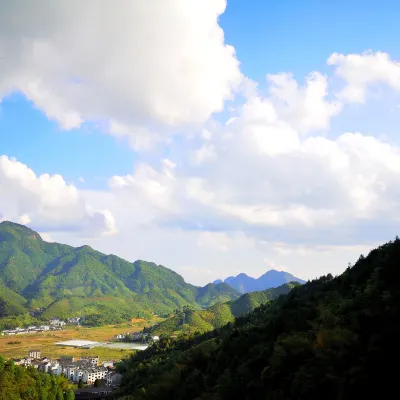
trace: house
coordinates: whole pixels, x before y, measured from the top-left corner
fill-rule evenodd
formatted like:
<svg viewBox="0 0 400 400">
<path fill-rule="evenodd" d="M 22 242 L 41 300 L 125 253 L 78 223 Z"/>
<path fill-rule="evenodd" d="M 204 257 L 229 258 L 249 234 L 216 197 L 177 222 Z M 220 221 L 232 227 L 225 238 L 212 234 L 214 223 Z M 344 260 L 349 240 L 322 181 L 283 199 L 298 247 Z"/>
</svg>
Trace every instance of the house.
<svg viewBox="0 0 400 400">
<path fill-rule="evenodd" d="M 104 367 L 95 367 L 93 368 L 87 369 L 83 371 L 82 380 L 85 384 L 92 384 L 98 379 L 103 380 L 101 379 L 106 379 L 108 372 L 108 370 Z"/>
<path fill-rule="evenodd" d="M 40 364 L 39 363 L 38 369 L 39 371 L 47 373 L 48 371 L 49 373 L 49 369 L 51 366 L 51 362 L 47 361 L 45 361 Z"/>
<path fill-rule="evenodd" d="M 46 325 L 43 325 L 38 328 L 42 331 L 46 331 L 50 330 L 50 326 Z"/>
<path fill-rule="evenodd" d="M 73 363 L 75 360 L 76 359 L 72 356 L 71 356 L 64 355 L 60 356 L 60 362 L 69 363 Z"/>
<path fill-rule="evenodd" d="M 21 360 L 21 365 L 28 366 L 30 366 L 33 360 L 31 359 L 33 358 L 26 357 L 22 359 Z"/>
<path fill-rule="evenodd" d="M 99 356 L 88 356 L 90 357 L 81 358 L 81 360 L 80 361 L 89 363 L 93 366 L 98 366 L 99 364 Z"/>
<path fill-rule="evenodd" d="M 63 371 L 62 365 L 61 364 L 57 362 L 53 362 L 48 369 L 48 372 L 53 375 L 58 376 L 56 375 L 61 375 Z"/>
<path fill-rule="evenodd" d="M 28 357 L 29 355 L 29 358 L 37 360 L 41 358 L 41 351 L 39 350 L 29 350 Z"/>
<path fill-rule="evenodd" d="M 122 375 L 114 371 L 112 371 L 107 374 L 107 386 L 112 388 L 116 388 L 120 384 L 122 377 Z"/>
<path fill-rule="evenodd" d="M 106 368 L 112 368 L 114 365 L 114 361 L 105 361 L 101 364 Z"/>
<path fill-rule="evenodd" d="M 66 323 L 58 318 L 53 318 L 49 320 L 50 325 L 52 326 L 56 326 L 61 327 L 66 325 Z"/>
<path fill-rule="evenodd" d="M 81 318 L 79 317 L 72 317 L 74 318 L 68 318 L 67 321 L 69 324 L 75 324 L 79 325 Z"/>
</svg>

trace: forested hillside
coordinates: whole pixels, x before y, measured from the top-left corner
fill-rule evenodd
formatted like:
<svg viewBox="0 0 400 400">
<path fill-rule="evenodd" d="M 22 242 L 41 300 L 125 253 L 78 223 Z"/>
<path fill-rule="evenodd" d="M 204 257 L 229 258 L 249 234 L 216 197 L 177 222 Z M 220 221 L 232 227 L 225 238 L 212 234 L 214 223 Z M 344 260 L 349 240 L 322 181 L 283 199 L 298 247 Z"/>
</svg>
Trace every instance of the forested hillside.
<svg viewBox="0 0 400 400">
<path fill-rule="evenodd" d="M 174 341 L 166 339 L 137 354 L 120 367 L 124 375 L 122 391 L 126 399 L 223 400 L 322 400 L 384 399 L 397 397 L 397 364 L 400 353 L 398 342 L 400 335 L 400 239 L 393 241 L 374 250 L 366 257 L 361 256 L 355 265 L 336 278 L 328 275 L 294 288 L 289 294 L 258 308 L 250 314 L 236 319 L 235 323 L 208 333 L 185 340 Z"/>
<path fill-rule="evenodd" d="M 30 367 L 27 368 L 14 365 L 13 361 L 5 361 L 0 355 L 0 400 L 71 400 L 75 399 L 74 392 L 70 389 L 68 380 L 62 376 L 58 376 L 54 377 L 49 374 L 38 372 L 36 368 Z"/>
<path fill-rule="evenodd" d="M 227 284 L 210 284 L 203 288 L 194 286 L 185 282 L 182 276 L 163 266 L 140 260 L 132 263 L 113 255 L 106 255 L 87 246 L 75 248 L 65 245 L 43 241 L 39 234 L 24 226 L 9 222 L 1 222 L 0 227 L 0 317 L 24 313 L 30 309 L 43 308 L 45 317 L 53 317 L 86 316 L 85 321 L 90 324 L 115 323 L 135 317 L 147 317 L 153 314 L 170 314 L 174 309 L 189 305 L 197 309 L 237 298 L 241 295 Z"/>
<path fill-rule="evenodd" d="M 300 284 L 296 282 L 292 282 L 275 288 L 263 291 L 244 294 L 236 300 L 223 303 L 219 303 L 212 306 L 205 310 L 196 310 L 187 306 L 182 309 L 176 310 L 173 316 L 162 322 L 147 329 L 148 332 L 158 335 L 189 333 L 203 333 L 223 326 L 230 322 L 233 322 L 236 317 L 243 315 L 252 311 L 256 308 L 276 298 L 280 295 L 287 294 L 291 289 Z"/>
</svg>

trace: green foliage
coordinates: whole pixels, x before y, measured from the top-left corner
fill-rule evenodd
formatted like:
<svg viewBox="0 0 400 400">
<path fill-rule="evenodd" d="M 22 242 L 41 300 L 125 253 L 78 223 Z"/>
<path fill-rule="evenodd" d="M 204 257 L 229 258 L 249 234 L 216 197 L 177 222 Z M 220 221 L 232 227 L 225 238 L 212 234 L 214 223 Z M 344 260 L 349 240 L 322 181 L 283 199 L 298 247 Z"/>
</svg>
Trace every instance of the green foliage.
<svg viewBox="0 0 400 400">
<path fill-rule="evenodd" d="M 152 334 L 162 335 L 166 335 L 186 333 L 190 334 L 195 332 L 204 333 L 223 326 L 230 322 L 233 322 L 236 317 L 249 313 L 259 306 L 268 302 L 276 298 L 281 295 L 286 294 L 294 287 L 300 285 L 296 281 L 282 285 L 277 288 L 269 289 L 259 292 L 255 292 L 244 294 L 234 301 L 229 301 L 225 303 L 219 303 L 212 306 L 205 310 L 196 311 L 187 306 L 174 312 L 174 316 L 148 329 Z"/>
<path fill-rule="evenodd" d="M 211 284 L 201 288 L 186 283 L 182 277 L 173 271 L 160 265 L 140 260 L 132 263 L 112 255 L 106 255 L 86 246 L 75 248 L 66 245 L 44 242 L 37 233 L 24 226 L 9 222 L 1 222 L 0 227 L 0 318 L 13 316 L 24 315 L 28 309 L 45 308 L 43 318 L 56 317 L 86 316 L 86 322 L 96 325 L 107 323 L 116 323 L 134 318 L 147 318 L 154 314 L 162 315 L 169 314 L 175 309 L 190 305 L 197 309 L 223 301 L 235 299 L 240 295 L 227 284 L 215 285 Z"/>
<path fill-rule="evenodd" d="M 39 319 L 31 317 L 29 314 L 20 314 L 22 315 L 15 316 L 11 316 L 3 318 L 0 318 L 0 330 L 7 329 L 12 329 L 18 327 L 27 327 L 33 325 L 39 325 L 43 324 L 43 321 Z"/>
<path fill-rule="evenodd" d="M 73 391 L 69 389 L 69 384 L 67 379 L 61 376 L 54 377 L 48 374 L 38 372 L 35 368 L 31 367 L 26 368 L 17 366 L 11 361 L 6 362 L 0 355 L 0 400 L 58 400 L 62 399 L 71 400 L 75 398 Z"/>
<path fill-rule="evenodd" d="M 366 257 L 361 256 L 357 263 L 336 278 L 328 275 L 294 288 L 287 294 L 259 307 L 221 328 L 203 334 L 191 335 L 175 340 L 165 337 L 145 351 L 139 352 L 117 367 L 124 374 L 120 394 L 139 400 L 165 399 L 252 400 L 264 399 L 269 400 L 344 400 L 392 398 L 397 391 L 397 364 L 400 354 L 398 339 L 400 335 L 400 276 L 399 272 L 400 252 L 400 239 L 396 240 L 374 250 Z M 245 300 L 243 306 L 251 304 L 250 298 Z"/>
</svg>

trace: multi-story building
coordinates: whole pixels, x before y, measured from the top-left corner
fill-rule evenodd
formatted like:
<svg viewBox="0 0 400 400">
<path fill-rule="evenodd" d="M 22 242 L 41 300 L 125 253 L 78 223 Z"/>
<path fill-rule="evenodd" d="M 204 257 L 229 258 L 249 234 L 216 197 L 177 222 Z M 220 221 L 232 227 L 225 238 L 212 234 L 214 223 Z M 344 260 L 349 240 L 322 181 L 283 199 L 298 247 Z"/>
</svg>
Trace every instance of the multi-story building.
<svg viewBox="0 0 400 400">
<path fill-rule="evenodd" d="M 96 367 L 88 369 L 83 370 L 82 381 L 86 384 L 93 384 L 97 379 L 99 380 L 106 379 L 107 377 L 108 372 L 107 368 L 100 366 L 101 367 Z"/>
<path fill-rule="evenodd" d="M 29 350 L 29 358 L 36 359 L 40 359 L 41 357 L 41 351 L 39 350 Z"/>
</svg>

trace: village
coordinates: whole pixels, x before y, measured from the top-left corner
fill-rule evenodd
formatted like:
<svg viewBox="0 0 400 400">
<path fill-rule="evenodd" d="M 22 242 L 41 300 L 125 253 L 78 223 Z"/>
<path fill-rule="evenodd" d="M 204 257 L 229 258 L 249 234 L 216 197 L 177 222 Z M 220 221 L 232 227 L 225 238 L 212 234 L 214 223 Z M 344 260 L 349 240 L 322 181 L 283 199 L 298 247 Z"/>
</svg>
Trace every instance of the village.
<svg viewBox="0 0 400 400">
<path fill-rule="evenodd" d="M 134 342 L 149 343 L 154 342 L 159 340 L 159 336 L 151 336 L 147 333 L 139 332 L 135 332 L 131 333 L 124 333 L 116 335 L 115 339 L 118 341 L 127 342 Z"/>
<path fill-rule="evenodd" d="M 56 360 L 42 355 L 41 350 L 29 350 L 27 357 L 19 359 L 13 358 L 14 364 L 27 367 L 33 367 L 42 372 L 48 373 L 52 375 L 62 375 L 67 377 L 71 382 L 76 383 L 80 386 L 85 385 L 107 387 L 115 389 L 121 381 L 121 375 L 116 372 L 115 367 L 115 361 L 105 361 L 100 364 L 98 356 L 91 356 L 77 359 L 71 356 L 62 356 Z"/>
<path fill-rule="evenodd" d="M 9 329 L 1 331 L 1 335 L 20 335 L 25 334 L 40 333 L 48 331 L 52 331 L 63 330 L 66 325 L 79 325 L 81 318 L 77 317 L 78 318 L 70 318 L 65 321 L 61 320 L 58 318 L 53 318 L 49 320 L 48 325 L 33 326 L 23 327 L 17 327 L 13 329 Z"/>
</svg>

